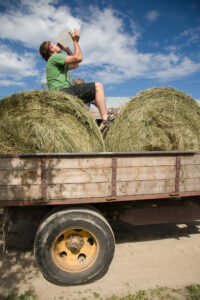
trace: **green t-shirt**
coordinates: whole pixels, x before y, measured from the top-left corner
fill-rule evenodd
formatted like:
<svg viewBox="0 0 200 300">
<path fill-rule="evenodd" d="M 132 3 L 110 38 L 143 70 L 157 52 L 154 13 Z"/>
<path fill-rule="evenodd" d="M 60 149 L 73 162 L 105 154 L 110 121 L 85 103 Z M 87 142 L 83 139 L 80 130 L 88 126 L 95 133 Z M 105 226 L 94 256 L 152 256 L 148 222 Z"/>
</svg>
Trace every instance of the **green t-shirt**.
<svg viewBox="0 0 200 300">
<path fill-rule="evenodd" d="M 47 82 L 49 90 L 59 90 L 63 88 L 67 88 L 71 86 L 71 84 L 68 78 L 67 71 L 68 73 L 69 66 L 65 64 L 64 64 L 66 57 L 66 55 L 62 54 L 55 54 L 51 55 L 47 62 L 46 71 Z"/>
</svg>

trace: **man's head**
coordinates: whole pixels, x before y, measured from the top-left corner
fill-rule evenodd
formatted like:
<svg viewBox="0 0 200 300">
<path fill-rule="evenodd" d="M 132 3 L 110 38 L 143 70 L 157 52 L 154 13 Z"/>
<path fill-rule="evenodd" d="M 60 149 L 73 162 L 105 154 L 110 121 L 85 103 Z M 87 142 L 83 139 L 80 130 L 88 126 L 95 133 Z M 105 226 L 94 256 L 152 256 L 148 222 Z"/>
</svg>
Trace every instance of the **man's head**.
<svg viewBox="0 0 200 300">
<path fill-rule="evenodd" d="M 52 54 L 59 53 L 61 52 L 61 48 L 56 44 L 55 44 L 50 41 L 47 41 L 43 42 L 40 46 L 40 47 L 39 51 L 41 56 L 42 56 L 47 62 L 49 58 Z"/>
</svg>

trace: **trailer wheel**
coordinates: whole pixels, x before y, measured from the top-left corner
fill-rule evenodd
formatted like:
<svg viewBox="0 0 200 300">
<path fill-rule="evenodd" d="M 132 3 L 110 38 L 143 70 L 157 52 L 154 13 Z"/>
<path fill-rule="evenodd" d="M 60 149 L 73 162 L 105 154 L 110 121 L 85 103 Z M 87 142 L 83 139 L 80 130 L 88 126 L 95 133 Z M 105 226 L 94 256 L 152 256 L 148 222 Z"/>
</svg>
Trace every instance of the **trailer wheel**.
<svg viewBox="0 0 200 300">
<path fill-rule="evenodd" d="M 54 284 L 62 286 L 75 285 L 90 283 L 101 278 L 107 271 L 114 255 L 115 241 L 113 232 L 110 226 L 104 217 L 96 211 L 82 208 L 71 208 L 62 210 L 51 215 L 46 218 L 39 227 L 35 238 L 34 253 L 36 262 L 45 279 Z"/>
</svg>

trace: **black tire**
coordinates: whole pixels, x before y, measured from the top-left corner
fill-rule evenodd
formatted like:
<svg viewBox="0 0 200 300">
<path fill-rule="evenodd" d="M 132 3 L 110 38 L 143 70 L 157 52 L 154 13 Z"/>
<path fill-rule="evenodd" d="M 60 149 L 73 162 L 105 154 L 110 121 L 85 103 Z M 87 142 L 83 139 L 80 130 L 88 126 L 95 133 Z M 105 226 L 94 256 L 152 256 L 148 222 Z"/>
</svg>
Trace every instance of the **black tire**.
<svg viewBox="0 0 200 300">
<path fill-rule="evenodd" d="M 99 279 L 106 274 L 114 254 L 115 244 L 114 234 L 109 224 L 103 216 L 95 210 L 80 208 L 75 208 L 65 209 L 54 213 L 46 218 L 39 227 L 35 238 L 34 251 L 35 259 L 36 263 L 46 280 L 56 285 L 63 286 L 78 285 L 90 283 Z M 74 242 L 78 242 L 74 248 Z"/>
</svg>

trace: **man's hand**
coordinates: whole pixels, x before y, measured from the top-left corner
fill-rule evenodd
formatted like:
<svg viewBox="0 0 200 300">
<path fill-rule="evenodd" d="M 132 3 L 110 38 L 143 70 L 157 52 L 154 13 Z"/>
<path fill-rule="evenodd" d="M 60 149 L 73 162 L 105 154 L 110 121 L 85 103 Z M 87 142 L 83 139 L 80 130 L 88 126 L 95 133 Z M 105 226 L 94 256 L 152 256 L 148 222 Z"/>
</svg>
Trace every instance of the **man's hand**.
<svg viewBox="0 0 200 300">
<path fill-rule="evenodd" d="M 70 31 L 69 33 L 74 43 L 75 42 L 79 42 L 80 36 L 79 30 L 78 29 L 74 29 L 74 33 L 73 35 Z"/>
<path fill-rule="evenodd" d="M 74 33 L 69 33 L 73 41 L 74 45 L 74 54 L 72 55 L 68 55 L 65 60 L 65 64 L 71 66 L 69 65 L 74 65 L 78 66 L 79 63 L 82 62 L 82 55 L 80 47 L 78 42 L 80 38 L 80 35 L 78 29 L 74 29 Z"/>
<path fill-rule="evenodd" d="M 73 54 L 69 47 L 65 47 L 59 43 L 57 43 L 57 45 L 60 49 L 64 51 L 69 55 L 73 55 Z"/>
<path fill-rule="evenodd" d="M 57 45 L 61 50 L 65 50 L 65 47 L 59 43 L 57 43 Z"/>
</svg>

